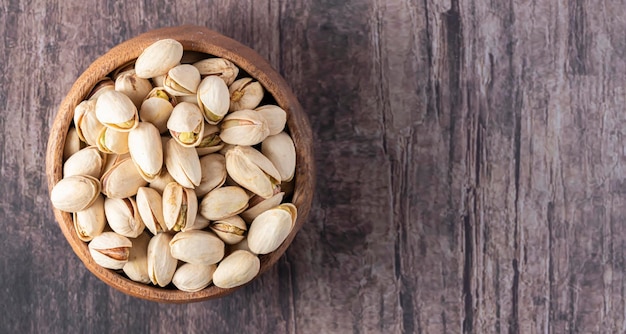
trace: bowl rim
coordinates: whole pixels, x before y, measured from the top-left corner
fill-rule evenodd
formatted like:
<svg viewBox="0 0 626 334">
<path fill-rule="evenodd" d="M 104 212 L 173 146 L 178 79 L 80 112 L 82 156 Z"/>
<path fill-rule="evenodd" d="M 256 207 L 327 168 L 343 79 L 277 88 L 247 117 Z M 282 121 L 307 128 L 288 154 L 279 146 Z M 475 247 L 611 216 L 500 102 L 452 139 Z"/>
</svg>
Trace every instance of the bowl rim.
<svg viewBox="0 0 626 334">
<path fill-rule="evenodd" d="M 87 243 L 79 239 L 75 231 L 71 214 L 52 207 L 57 222 L 70 246 L 88 270 L 108 285 L 129 295 L 152 301 L 176 303 L 187 303 L 222 297 L 254 281 L 264 272 L 271 268 L 284 253 L 307 218 L 312 204 L 315 180 L 312 133 L 307 117 L 297 99 L 284 79 L 266 60 L 250 48 L 217 32 L 202 26 L 185 25 L 181 26 L 154 29 L 120 43 L 95 60 L 76 80 L 59 106 L 50 131 L 46 153 L 46 172 L 49 193 L 62 176 L 63 150 L 68 129 L 71 125 L 75 106 L 84 99 L 98 80 L 108 75 L 117 68 L 137 58 L 143 49 L 160 39 L 170 38 L 178 40 L 186 51 L 197 51 L 228 59 L 261 83 L 267 92 L 271 93 L 278 105 L 288 113 L 287 125 L 291 130 L 291 135 L 296 149 L 297 163 L 293 198 L 292 202 L 298 209 L 298 216 L 295 226 L 281 246 L 275 251 L 269 254 L 259 256 L 261 261 L 261 270 L 253 280 L 239 287 L 224 289 L 212 285 L 198 292 L 186 292 L 178 290 L 160 288 L 155 286 L 132 281 L 110 269 L 106 269 L 96 264 L 89 253 Z"/>
</svg>

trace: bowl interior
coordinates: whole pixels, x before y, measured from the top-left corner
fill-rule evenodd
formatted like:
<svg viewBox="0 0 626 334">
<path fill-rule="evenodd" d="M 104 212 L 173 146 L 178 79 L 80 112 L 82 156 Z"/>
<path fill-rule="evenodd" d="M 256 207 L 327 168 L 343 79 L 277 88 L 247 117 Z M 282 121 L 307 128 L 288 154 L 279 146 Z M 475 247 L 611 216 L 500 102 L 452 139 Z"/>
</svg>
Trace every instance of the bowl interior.
<svg viewBox="0 0 626 334">
<path fill-rule="evenodd" d="M 284 80 L 264 59 L 251 49 L 235 41 L 205 27 L 191 26 L 182 26 L 154 30 L 131 39 L 116 46 L 92 63 L 76 81 L 61 104 L 51 129 L 46 156 L 46 169 L 49 191 L 62 178 L 63 150 L 68 130 L 72 124 L 74 109 L 87 95 L 98 81 L 119 67 L 138 57 L 142 50 L 159 39 L 170 38 L 178 40 L 183 46 L 185 51 L 196 51 L 227 59 L 234 63 L 241 69 L 260 82 L 276 103 L 287 112 L 287 127 L 294 142 L 297 156 L 294 192 L 291 201 L 298 209 L 298 218 L 294 228 L 283 244 L 275 251 L 269 254 L 260 256 L 261 266 L 259 275 L 271 267 L 285 251 L 306 219 L 311 206 L 315 179 L 312 149 L 312 132 L 306 116 L 296 98 Z M 54 209 L 56 219 L 61 229 L 74 251 L 92 273 L 109 285 L 129 295 L 154 301 L 183 303 L 204 300 L 223 296 L 239 288 L 223 289 L 212 285 L 198 292 L 184 292 L 179 290 L 162 288 L 135 282 L 116 272 L 97 265 L 92 259 L 85 242 L 78 238 L 70 214 Z"/>
</svg>

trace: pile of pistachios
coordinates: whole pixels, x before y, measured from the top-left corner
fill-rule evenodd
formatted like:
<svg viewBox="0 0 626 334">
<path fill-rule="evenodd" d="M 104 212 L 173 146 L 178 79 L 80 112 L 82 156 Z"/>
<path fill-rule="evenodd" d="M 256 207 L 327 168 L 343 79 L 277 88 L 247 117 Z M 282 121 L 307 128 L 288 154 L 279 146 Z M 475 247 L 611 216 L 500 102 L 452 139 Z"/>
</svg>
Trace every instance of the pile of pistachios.
<svg viewBox="0 0 626 334">
<path fill-rule="evenodd" d="M 283 203 L 291 194 L 296 163 L 295 143 L 285 129 L 287 113 L 276 105 L 261 103 L 272 99 L 259 82 L 250 77 L 229 60 L 205 54 L 184 51 L 180 42 L 164 38 L 147 47 L 136 60 L 117 69 L 101 80 L 75 109 L 73 123 L 68 132 L 64 152 L 63 177 L 50 192 L 54 208 L 71 213 L 77 237 L 86 242 L 93 260 L 100 266 L 114 270 L 134 281 L 166 287 L 174 286 L 180 290 L 192 292 L 201 290 L 212 284 L 225 289 L 248 283 L 258 274 L 260 267 L 259 255 L 272 253 L 284 242 L 296 223 L 297 209 L 292 203 Z"/>
</svg>

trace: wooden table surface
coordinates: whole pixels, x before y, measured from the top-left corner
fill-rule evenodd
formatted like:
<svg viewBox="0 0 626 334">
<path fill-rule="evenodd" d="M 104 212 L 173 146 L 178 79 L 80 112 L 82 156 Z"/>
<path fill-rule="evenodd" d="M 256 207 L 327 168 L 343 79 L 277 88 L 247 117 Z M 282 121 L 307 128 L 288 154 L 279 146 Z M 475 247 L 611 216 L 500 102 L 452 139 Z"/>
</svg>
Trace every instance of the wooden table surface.
<svg viewBox="0 0 626 334">
<path fill-rule="evenodd" d="M 626 331 L 626 151 L 622 142 L 626 134 L 626 4 L 620 1 L 550 0 L 499 1 L 437 0 L 340 0 L 144 1 L 87 1 L 0 0 L 0 181 L 0 333 L 401 333 L 617 333 Z M 75 79 L 96 58 L 120 42 L 153 28 L 185 24 L 205 25 L 256 49 L 287 79 L 309 116 L 315 137 L 317 176 L 316 196 L 310 218 L 276 266 L 249 285 L 224 299 L 181 305 L 158 304 L 129 297 L 105 285 L 88 272 L 69 247 L 53 217 L 45 182 L 44 155 L 50 126 L 57 107 Z"/>
</svg>

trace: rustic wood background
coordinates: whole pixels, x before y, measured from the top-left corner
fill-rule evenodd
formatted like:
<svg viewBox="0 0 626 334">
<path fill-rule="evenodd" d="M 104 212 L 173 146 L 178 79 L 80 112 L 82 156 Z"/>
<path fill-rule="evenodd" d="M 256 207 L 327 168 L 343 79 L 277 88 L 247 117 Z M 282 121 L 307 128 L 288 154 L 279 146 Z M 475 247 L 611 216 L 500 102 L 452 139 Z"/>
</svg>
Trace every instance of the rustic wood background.
<svg viewBox="0 0 626 334">
<path fill-rule="evenodd" d="M 0 0 L 0 165 L 0 333 L 193 333 L 617 333 L 626 331 L 626 151 L 623 142 L 626 132 L 626 4 L 621 1 L 559 0 L 486 1 L 455 0 L 338 0 L 144 1 L 87 1 Z M 187 305 L 159 304 L 131 298 L 106 286 L 87 271 L 71 250 L 53 219 L 44 176 L 44 155 L 49 127 L 64 94 L 87 65 L 116 44 L 153 28 L 183 24 L 206 25 L 251 47 L 267 59 L 288 80 L 309 116 L 314 131 L 318 180 L 316 197 L 310 218 L 278 265 L 252 284 L 223 299 Z"/>
</svg>

